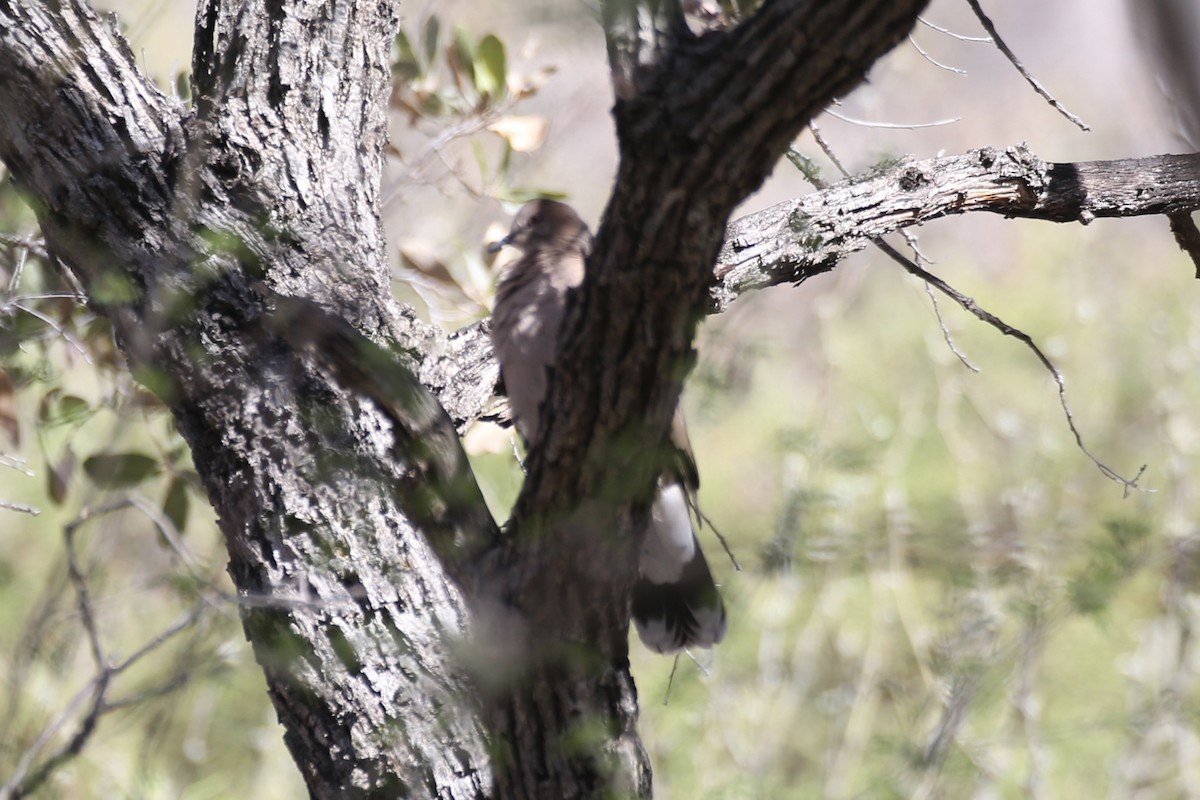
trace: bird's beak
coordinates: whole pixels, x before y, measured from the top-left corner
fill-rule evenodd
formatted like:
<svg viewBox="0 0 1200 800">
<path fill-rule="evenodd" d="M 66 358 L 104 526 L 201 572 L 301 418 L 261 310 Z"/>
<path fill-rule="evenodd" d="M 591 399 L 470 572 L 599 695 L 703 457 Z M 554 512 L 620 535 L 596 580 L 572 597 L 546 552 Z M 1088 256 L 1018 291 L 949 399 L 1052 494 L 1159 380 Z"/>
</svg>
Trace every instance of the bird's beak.
<svg viewBox="0 0 1200 800">
<path fill-rule="evenodd" d="M 495 242 L 488 245 L 487 250 L 488 254 L 493 254 L 497 253 L 506 246 L 510 244 L 513 237 L 511 233 L 510 234 Z"/>
</svg>

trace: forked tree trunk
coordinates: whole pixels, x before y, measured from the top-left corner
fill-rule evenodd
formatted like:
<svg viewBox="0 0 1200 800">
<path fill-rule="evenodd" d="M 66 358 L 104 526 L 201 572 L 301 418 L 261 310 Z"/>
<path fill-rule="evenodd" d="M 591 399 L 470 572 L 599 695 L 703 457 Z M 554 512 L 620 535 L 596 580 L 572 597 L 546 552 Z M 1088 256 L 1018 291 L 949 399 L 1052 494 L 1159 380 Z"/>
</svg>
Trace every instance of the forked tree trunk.
<svg viewBox="0 0 1200 800">
<path fill-rule="evenodd" d="M 496 376 L 480 335 L 447 338 L 418 323 L 392 300 L 379 217 L 379 189 L 390 79 L 388 57 L 400 10 L 391 1 L 202 0 L 197 14 L 191 110 L 139 75 L 133 53 L 79 0 L 0 0 L 0 157 L 32 198 L 49 246 L 111 321 L 133 371 L 171 407 L 220 518 L 246 626 L 294 756 L 314 797 L 558 797 L 650 792 L 649 764 L 636 732 L 637 702 L 627 658 L 628 593 L 639 526 L 655 468 L 627 443 L 661 440 L 691 359 L 694 325 L 708 306 L 708 285 L 729 212 L 760 183 L 800 128 L 906 33 L 926 0 L 773 0 L 741 26 L 696 39 L 669 3 L 610 2 L 606 6 L 622 167 L 580 298 L 566 321 L 564 353 L 579 381 L 552 383 L 545 446 L 535 452 L 510 533 L 502 536 L 492 523 L 458 446 L 455 427 L 478 413 Z M 469 639 L 468 618 L 498 635 Z"/>
</svg>

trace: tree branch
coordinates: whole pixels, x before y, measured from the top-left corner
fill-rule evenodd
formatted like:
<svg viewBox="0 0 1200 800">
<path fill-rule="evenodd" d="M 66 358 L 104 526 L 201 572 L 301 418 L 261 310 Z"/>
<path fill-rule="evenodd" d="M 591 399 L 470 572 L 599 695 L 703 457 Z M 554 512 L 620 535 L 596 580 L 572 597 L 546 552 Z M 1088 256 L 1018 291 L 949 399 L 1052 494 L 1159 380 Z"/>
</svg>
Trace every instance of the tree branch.
<svg viewBox="0 0 1200 800">
<path fill-rule="evenodd" d="M 718 283 L 713 287 L 710 311 L 721 312 L 742 292 L 783 283 L 797 283 L 833 268 L 842 258 L 867 246 L 875 238 L 940 217 L 978 211 L 1057 222 L 1088 222 L 1097 217 L 1121 217 L 1193 211 L 1200 207 L 1200 154 L 1172 155 L 1099 162 L 1047 163 L 1021 145 L 1000 151 L 988 147 L 960 155 L 917 161 L 904 161 L 877 174 L 849 180 L 743 218 L 730 225 L 714 273 Z"/>
<path fill-rule="evenodd" d="M 875 238 L 946 216 L 982 212 L 1062 223 L 1089 221 L 1094 218 L 1184 214 L 1200 209 L 1200 153 L 1108 161 L 1061 163 L 1045 162 L 1022 145 L 1001 151 L 988 147 L 958 155 L 917 161 L 908 159 L 732 221 L 727 227 L 713 273 L 707 313 L 722 313 L 745 292 L 783 284 L 796 284 L 835 268 L 842 259 L 868 246 Z M 421 379 L 446 398 L 459 429 L 467 427 L 490 407 L 496 374 L 484 322 L 454 333 L 454 347 L 424 361 Z M 458 373 L 469 376 L 462 389 L 445 381 Z"/>
</svg>

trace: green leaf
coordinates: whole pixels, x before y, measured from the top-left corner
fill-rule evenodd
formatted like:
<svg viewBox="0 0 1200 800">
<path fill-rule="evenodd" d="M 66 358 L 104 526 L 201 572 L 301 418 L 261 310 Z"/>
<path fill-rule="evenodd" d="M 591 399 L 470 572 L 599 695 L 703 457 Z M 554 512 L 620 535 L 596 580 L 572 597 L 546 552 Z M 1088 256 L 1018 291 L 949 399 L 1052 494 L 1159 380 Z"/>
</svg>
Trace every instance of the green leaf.
<svg viewBox="0 0 1200 800">
<path fill-rule="evenodd" d="M 64 502 L 71 484 L 71 478 L 77 466 L 77 459 L 72 449 L 68 446 L 63 456 L 56 462 L 51 462 L 47 471 L 47 493 L 55 504 L 60 505 Z"/>
<path fill-rule="evenodd" d="M 92 415 L 93 410 L 85 400 L 76 396 L 63 394 L 59 388 L 53 388 L 44 395 L 39 403 L 38 412 L 38 421 L 40 426 L 44 428 L 51 428 L 68 424 L 81 422 Z"/>
<path fill-rule="evenodd" d="M 187 522 L 190 501 L 187 481 L 178 475 L 170 483 L 163 502 L 163 513 L 173 524 L 178 532 L 183 533 Z"/>
<path fill-rule="evenodd" d="M 448 64 L 454 75 L 456 85 L 460 93 L 470 101 L 475 82 L 474 67 L 475 55 L 473 47 L 465 30 L 461 27 L 455 29 L 453 41 L 448 49 L 447 56 Z"/>
<path fill-rule="evenodd" d="M 474 82 L 480 93 L 494 99 L 502 98 L 507 92 L 507 68 L 505 46 L 499 38 L 489 33 L 479 43 L 475 50 L 474 73 Z"/>
<path fill-rule="evenodd" d="M 71 395 L 65 395 L 59 399 L 58 417 L 60 422 L 64 423 L 71 422 L 80 421 L 90 416 L 92 410 L 87 402 L 81 398 Z"/>
<path fill-rule="evenodd" d="M 160 472 L 160 466 L 157 460 L 145 454 L 133 452 L 99 454 L 91 456 L 84 461 L 83 467 L 85 472 L 97 486 L 110 489 L 125 488 L 136 485 Z"/>
<path fill-rule="evenodd" d="M 431 65 L 434 61 L 437 53 L 440 28 L 440 21 L 436 15 L 430 15 L 425 24 L 422 37 L 425 63 Z"/>
<path fill-rule="evenodd" d="M 391 67 L 393 76 L 403 80 L 412 80 L 422 74 L 422 69 L 411 43 L 406 34 L 401 30 L 396 36 L 394 41 L 396 54 Z"/>
</svg>

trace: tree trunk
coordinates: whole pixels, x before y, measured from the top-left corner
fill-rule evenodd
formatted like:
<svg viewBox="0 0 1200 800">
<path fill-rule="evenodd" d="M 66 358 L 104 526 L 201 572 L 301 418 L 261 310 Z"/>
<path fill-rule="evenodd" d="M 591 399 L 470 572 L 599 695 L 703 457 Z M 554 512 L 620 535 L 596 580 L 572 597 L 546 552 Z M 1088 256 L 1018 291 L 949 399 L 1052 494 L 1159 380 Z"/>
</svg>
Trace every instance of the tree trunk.
<svg viewBox="0 0 1200 800">
<path fill-rule="evenodd" d="M 707 308 L 713 266 L 731 208 L 760 184 L 781 152 L 813 114 L 861 80 L 875 59 L 903 37 L 926 0 L 775 0 L 732 30 L 692 36 L 672 3 L 606 4 L 622 164 L 583 290 L 567 316 L 561 357 L 579 381 L 551 381 L 544 446 L 531 454 L 529 475 L 507 536 L 496 531 L 466 465 L 453 427 L 479 412 L 496 374 L 477 333 L 448 338 L 421 325 L 391 299 L 378 207 L 389 81 L 388 52 L 399 16 L 396 2 L 311 4 L 292 0 L 202 0 L 198 8 L 193 70 L 195 108 L 187 110 L 139 76 L 130 49 L 79 0 L 0 0 L 0 157 L 33 198 L 48 244 L 109 319 L 134 371 L 171 407 L 220 518 L 245 623 L 291 748 L 313 796 L 544 797 L 651 793 L 649 764 L 636 732 L 637 702 L 627 658 L 628 592 L 656 464 L 643 442 L 661 441 L 691 362 L 694 327 Z M 464 640 L 470 615 L 481 634 Z"/>
<path fill-rule="evenodd" d="M 390 79 L 388 56 L 398 11 L 389 3 L 346 4 L 302 17 L 307 4 L 208 2 L 198 9 L 194 76 L 197 104 L 190 113 L 138 74 L 133 55 L 81 2 L 4 1 L 0 3 L 0 103 L 18 112 L 0 118 L 0 157 L 34 197 L 48 244 L 105 313 L 139 377 L 168 403 L 191 449 L 228 543 L 231 573 L 243 602 L 244 627 L 261 665 L 293 755 L 315 797 L 402 796 L 479 797 L 492 784 L 483 728 L 450 648 L 465 629 L 465 603 L 435 554 L 440 544 L 495 535 L 480 498 L 471 523 L 419 530 L 406 487 L 426 471 L 386 412 L 288 339 L 310 329 L 316 313 L 341 315 L 366 336 L 393 349 L 392 370 L 416 367 L 415 353 L 435 335 L 401 313 L 391 295 L 377 208 Z M 310 300 L 298 325 L 278 324 L 277 297 Z M 441 412 L 435 423 L 454 436 L 451 422 Z"/>
</svg>

